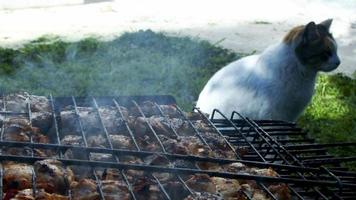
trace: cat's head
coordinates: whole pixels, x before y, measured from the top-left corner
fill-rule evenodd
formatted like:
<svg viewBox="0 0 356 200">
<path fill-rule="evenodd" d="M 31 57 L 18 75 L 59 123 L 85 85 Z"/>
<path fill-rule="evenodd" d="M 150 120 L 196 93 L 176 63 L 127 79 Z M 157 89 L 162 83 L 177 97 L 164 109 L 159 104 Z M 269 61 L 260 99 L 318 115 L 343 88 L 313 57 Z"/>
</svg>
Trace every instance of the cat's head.
<svg viewBox="0 0 356 200">
<path fill-rule="evenodd" d="M 318 70 L 327 72 L 335 69 L 340 65 L 340 60 L 337 54 L 337 45 L 331 33 L 329 32 L 332 21 L 332 18 L 324 21 L 319 24 L 315 24 L 315 22 L 311 22 L 306 25 L 293 28 L 285 37 L 283 41 L 287 44 L 292 46 L 295 50 L 296 55 L 299 60 L 304 66 L 314 68 Z"/>
</svg>

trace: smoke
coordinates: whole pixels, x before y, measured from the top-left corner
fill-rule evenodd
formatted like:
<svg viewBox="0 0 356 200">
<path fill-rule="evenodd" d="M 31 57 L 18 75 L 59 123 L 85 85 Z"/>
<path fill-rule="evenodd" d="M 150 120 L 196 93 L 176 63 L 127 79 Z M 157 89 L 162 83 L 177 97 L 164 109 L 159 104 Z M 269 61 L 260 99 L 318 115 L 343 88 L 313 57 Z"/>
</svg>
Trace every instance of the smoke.
<svg viewBox="0 0 356 200">
<path fill-rule="evenodd" d="M 168 94 L 173 95 L 183 107 L 190 107 L 208 78 L 219 68 L 236 58 L 235 54 L 221 48 L 215 47 L 204 41 L 200 41 L 189 38 L 168 37 L 163 34 L 153 32 L 149 30 L 123 34 L 120 38 L 107 42 L 101 42 L 91 38 L 72 43 L 64 42 L 58 39 L 41 39 L 37 42 L 29 44 L 18 50 L 16 55 L 13 59 L 18 67 L 8 74 L 3 73 L 0 77 L 1 91 L 10 92 L 22 90 L 41 95 L 67 96 L 71 95 L 80 96 L 106 96 L 129 95 L 151 95 Z"/>
</svg>

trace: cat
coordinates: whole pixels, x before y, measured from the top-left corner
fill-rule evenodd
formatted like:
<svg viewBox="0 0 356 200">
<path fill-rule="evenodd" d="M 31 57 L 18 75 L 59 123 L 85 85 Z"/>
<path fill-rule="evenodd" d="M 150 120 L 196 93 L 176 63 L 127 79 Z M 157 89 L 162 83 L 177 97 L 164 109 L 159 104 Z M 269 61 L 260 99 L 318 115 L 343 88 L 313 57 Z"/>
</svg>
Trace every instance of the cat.
<svg viewBox="0 0 356 200">
<path fill-rule="evenodd" d="M 297 26 L 289 31 L 281 42 L 270 46 L 260 54 L 248 56 L 233 62 L 216 72 L 207 83 L 200 94 L 196 106 L 206 113 L 210 113 L 216 108 L 229 117 L 233 111 L 237 111 L 243 115 L 252 119 L 268 119 L 290 121 L 295 121 L 311 100 L 314 90 L 316 78 L 319 71 L 328 72 L 337 68 L 340 64 L 340 60 L 337 54 L 337 45 L 330 31 L 330 27 L 332 23 L 332 19 L 328 19 L 318 24 L 311 22 L 306 25 Z"/>
</svg>

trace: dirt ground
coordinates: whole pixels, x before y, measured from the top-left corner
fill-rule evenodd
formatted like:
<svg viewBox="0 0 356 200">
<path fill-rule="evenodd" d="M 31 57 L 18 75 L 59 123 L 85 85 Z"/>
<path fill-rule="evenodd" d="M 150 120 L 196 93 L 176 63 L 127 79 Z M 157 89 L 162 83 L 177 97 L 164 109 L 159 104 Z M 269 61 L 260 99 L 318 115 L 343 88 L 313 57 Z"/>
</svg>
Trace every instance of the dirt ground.
<svg viewBox="0 0 356 200">
<path fill-rule="evenodd" d="M 356 3 L 348 3 L 351 1 L 315 0 L 310 1 L 304 0 L 294 1 L 288 0 L 260 1 L 256 0 L 242 1 L 236 0 L 206 1 L 199 0 L 193 1 L 184 0 L 176 1 L 154 0 L 149 1 L 129 0 L 118 0 L 109 2 L 72 5 L 57 5 L 53 7 L 10 9 L 0 9 L 0 46 L 11 47 L 17 47 L 25 42 L 29 41 L 44 35 L 58 35 L 68 40 L 77 40 L 84 37 L 95 36 L 107 40 L 120 35 L 124 32 L 136 31 L 142 29 L 151 29 L 155 31 L 162 31 L 172 35 L 190 36 L 208 40 L 213 43 L 236 51 L 248 53 L 253 52 L 260 52 L 269 45 L 281 40 L 284 34 L 294 26 L 307 23 L 311 21 L 319 22 L 328 18 L 334 18 L 332 32 L 337 41 L 342 64 L 336 71 L 351 75 L 356 69 Z"/>
</svg>

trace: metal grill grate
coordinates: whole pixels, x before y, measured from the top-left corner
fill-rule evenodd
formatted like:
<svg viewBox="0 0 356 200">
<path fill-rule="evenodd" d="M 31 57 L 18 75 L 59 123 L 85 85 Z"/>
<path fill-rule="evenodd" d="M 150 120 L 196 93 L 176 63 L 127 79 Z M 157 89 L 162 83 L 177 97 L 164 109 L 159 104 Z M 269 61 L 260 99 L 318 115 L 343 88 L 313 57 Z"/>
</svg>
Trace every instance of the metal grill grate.
<svg viewBox="0 0 356 200">
<path fill-rule="evenodd" d="M 160 105 L 172 105 L 176 110 L 177 118 L 184 120 L 191 130 L 191 136 L 198 139 L 205 148 L 213 152 L 216 150 L 206 134 L 200 130 L 192 117 L 187 116 L 175 103 L 174 97 L 166 96 L 156 96 L 106 97 L 64 97 L 54 98 L 50 95 L 49 100 L 52 110 L 52 128 L 49 132 L 51 143 L 35 143 L 31 137 L 29 142 L 8 141 L 4 139 L 4 122 L 2 125 L 0 142 L 2 149 L 11 148 L 26 148 L 31 151 L 30 155 L 8 155 L 3 152 L 0 156 L 0 161 L 14 161 L 32 164 L 45 158 L 35 155 L 36 149 L 49 150 L 55 153 L 54 157 L 67 166 L 87 166 L 91 168 L 91 178 L 96 182 L 96 189 L 100 199 L 105 199 L 105 194 L 100 176 L 100 170 L 107 168 L 119 169 L 120 175 L 128 190 L 131 199 L 143 199 L 133 187 L 134 181 L 126 174 L 131 170 L 144 171 L 144 176 L 151 180 L 153 185 L 158 187 L 160 194 L 159 199 L 179 199 L 167 184 L 159 178 L 162 173 L 169 173 L 181 187 L 183 196 L 197 196 L 196 192 L 186 183 L 188 175 L 206 174 L 212 177 L 218 177 L 242 180 L 251 180 L 256 182 L 259 189 L 270 199 L 279 199 L 270 188 L 270 184 L 283 183 L 287 184 L 291 195 L 297 199 L 353 199 L 356 195 L 356 174 L 340 166 L 341 161 L 353 160 L 353 158 L 333 158 L 328 155 L 323 145 L 317 144 L 293 124 L 284 122 L 270 121 L 254 121 L 244 118 L 236 112 L 229 119 L 216 110 L 210 120 L 196 108 L 199 118 L 207 124 L 216 137 L 220 137 L 232 157 L 221 156 L 221 152 L 211 155 L 190 155 L 176 154 L 167 149 L 162 138 L 152 125 L 141 104 L 146 101 L 154 102 L 154 106 L 158 112 L 154 114 L 167 120 L 171 117 L 161 109 Z M 118 149 L 114 147 L 113 142 L 103 120 L 100 107 L 109 106 L 115 109 L 124 123 L 124 130 L 133 145 L 133 149 Z M 122 106 L 136 108 L 138 117 L 143 117 L 150 139 L 149 143 L 154 143 L 159 148 L 152 150 L 143 148 L 136 132 L 128 123 L 129 119 L 125 116 Z M 242 172 L 232 173 L 227 171 L 204 169 L 202 162 L 220 166 L 236 162 L 240 162 L 250 167 L 271 168 L 279 173 L 277 177 Z M 77 133 L 81 138 L 82 145 L 75 146 L 62 144 L 61 139 L 66 135 L 60 113 L 69 106 L 74 110 Z M 104 144 L 100 147 L 88 145 L 88 140 L 92 133 L 85 128 L 79 112 L 79 107 L 89 107 L 93 109 L 92 115 L 96 115 L 98 122 L 98 132 L 105 140 Z M 125 161 L 125 156 L 132 156 L 141 160 L 149 157 L 159 156 L 167 159 L 168 165 L 148 164 L 144 162 L 129 162 Z M 19 115 L 28 117 L 32 121 L 31 103 L 27 104 L 28 112 L 12 112 L 7 110 L 5 100 L 0 114 L 6 117 Z M 180 138 L 182 134 L 171 124 L 168 131 L 172 137 Z M 70 158 L 64 156 L 68 150 L 79 152 L 85 156 Z M 32 194 L 36 196 L 37 189 L 35 172 L 33 172 Z M 241 199 L 252 199 L 253 195 L 241 189 Z M 281 135 L 288 132 L 288 136 L 298 137 L 298 139 L 285 138 L 277 139 L 273 136 Z M 93 156 L 98 155 L 109 155 L 107 160 L 96 160 Z M 192 164 L 188 166 L 176 166 L 177 160 Z M 332 164 L 332 167 L 323 167 L 321 163 Z M 69 189 L 66 195 L 71 198 L 72 193 Z M 1 179 L 4 174 L 2 169 L 0 173 Z M 350 143 L 338 145 L 355 145 Z M 220 119 L 216 119 L 216 115 L 220 115 Z M 318 159 L 314 163 L 312 159 Z M 315 154 L 316 157 L 309 156 Z M 2 181 L 0 185 L 3 189 Z M 300 144 L 296 144 L 299 140 Z"/>
<path fill-rule="evenodd" d="M 233 112 L 229 118 L 221 113 L 219 110 L 214 110 L 211 120 L 227 139 L 232 144 L 237 148 L 240 153 L 241 158 L 245 160 L 262 161 L 269 163 L 279 163 L 289 165 L 298 166 L 302 168 L 319 168 L 319 172 L 310 170 L 306 173 L 293 173 L 293 170 L 282 170 L 278 171 L 280 176 L 286 178 L 297 178 L 302 180 L 311 179 L 336 181 L 339 185 L 335 187 L 320 187 L 318 186 L 310 188 L 302 187 L 295 185 L 289 185 L 293 193 L 300 199 L 304 199 L 308 198 L 313 199 L 355 199 L 356 193 L 353 188 L 344 188 L 344 184 L 356 184 L 356 173 L 348 171 L 348 168 L 342 166 L 342 162 L 355 161 L 356 157 L 335 157 L 327 153 L 327 147 L 335 147 L 356 146 L 356 143 L 351 142 L 330 144 L 319 144 L 294 123 L 274 120 L 252 120 L 245 117 L 237 112 Z"/>
</svg>

